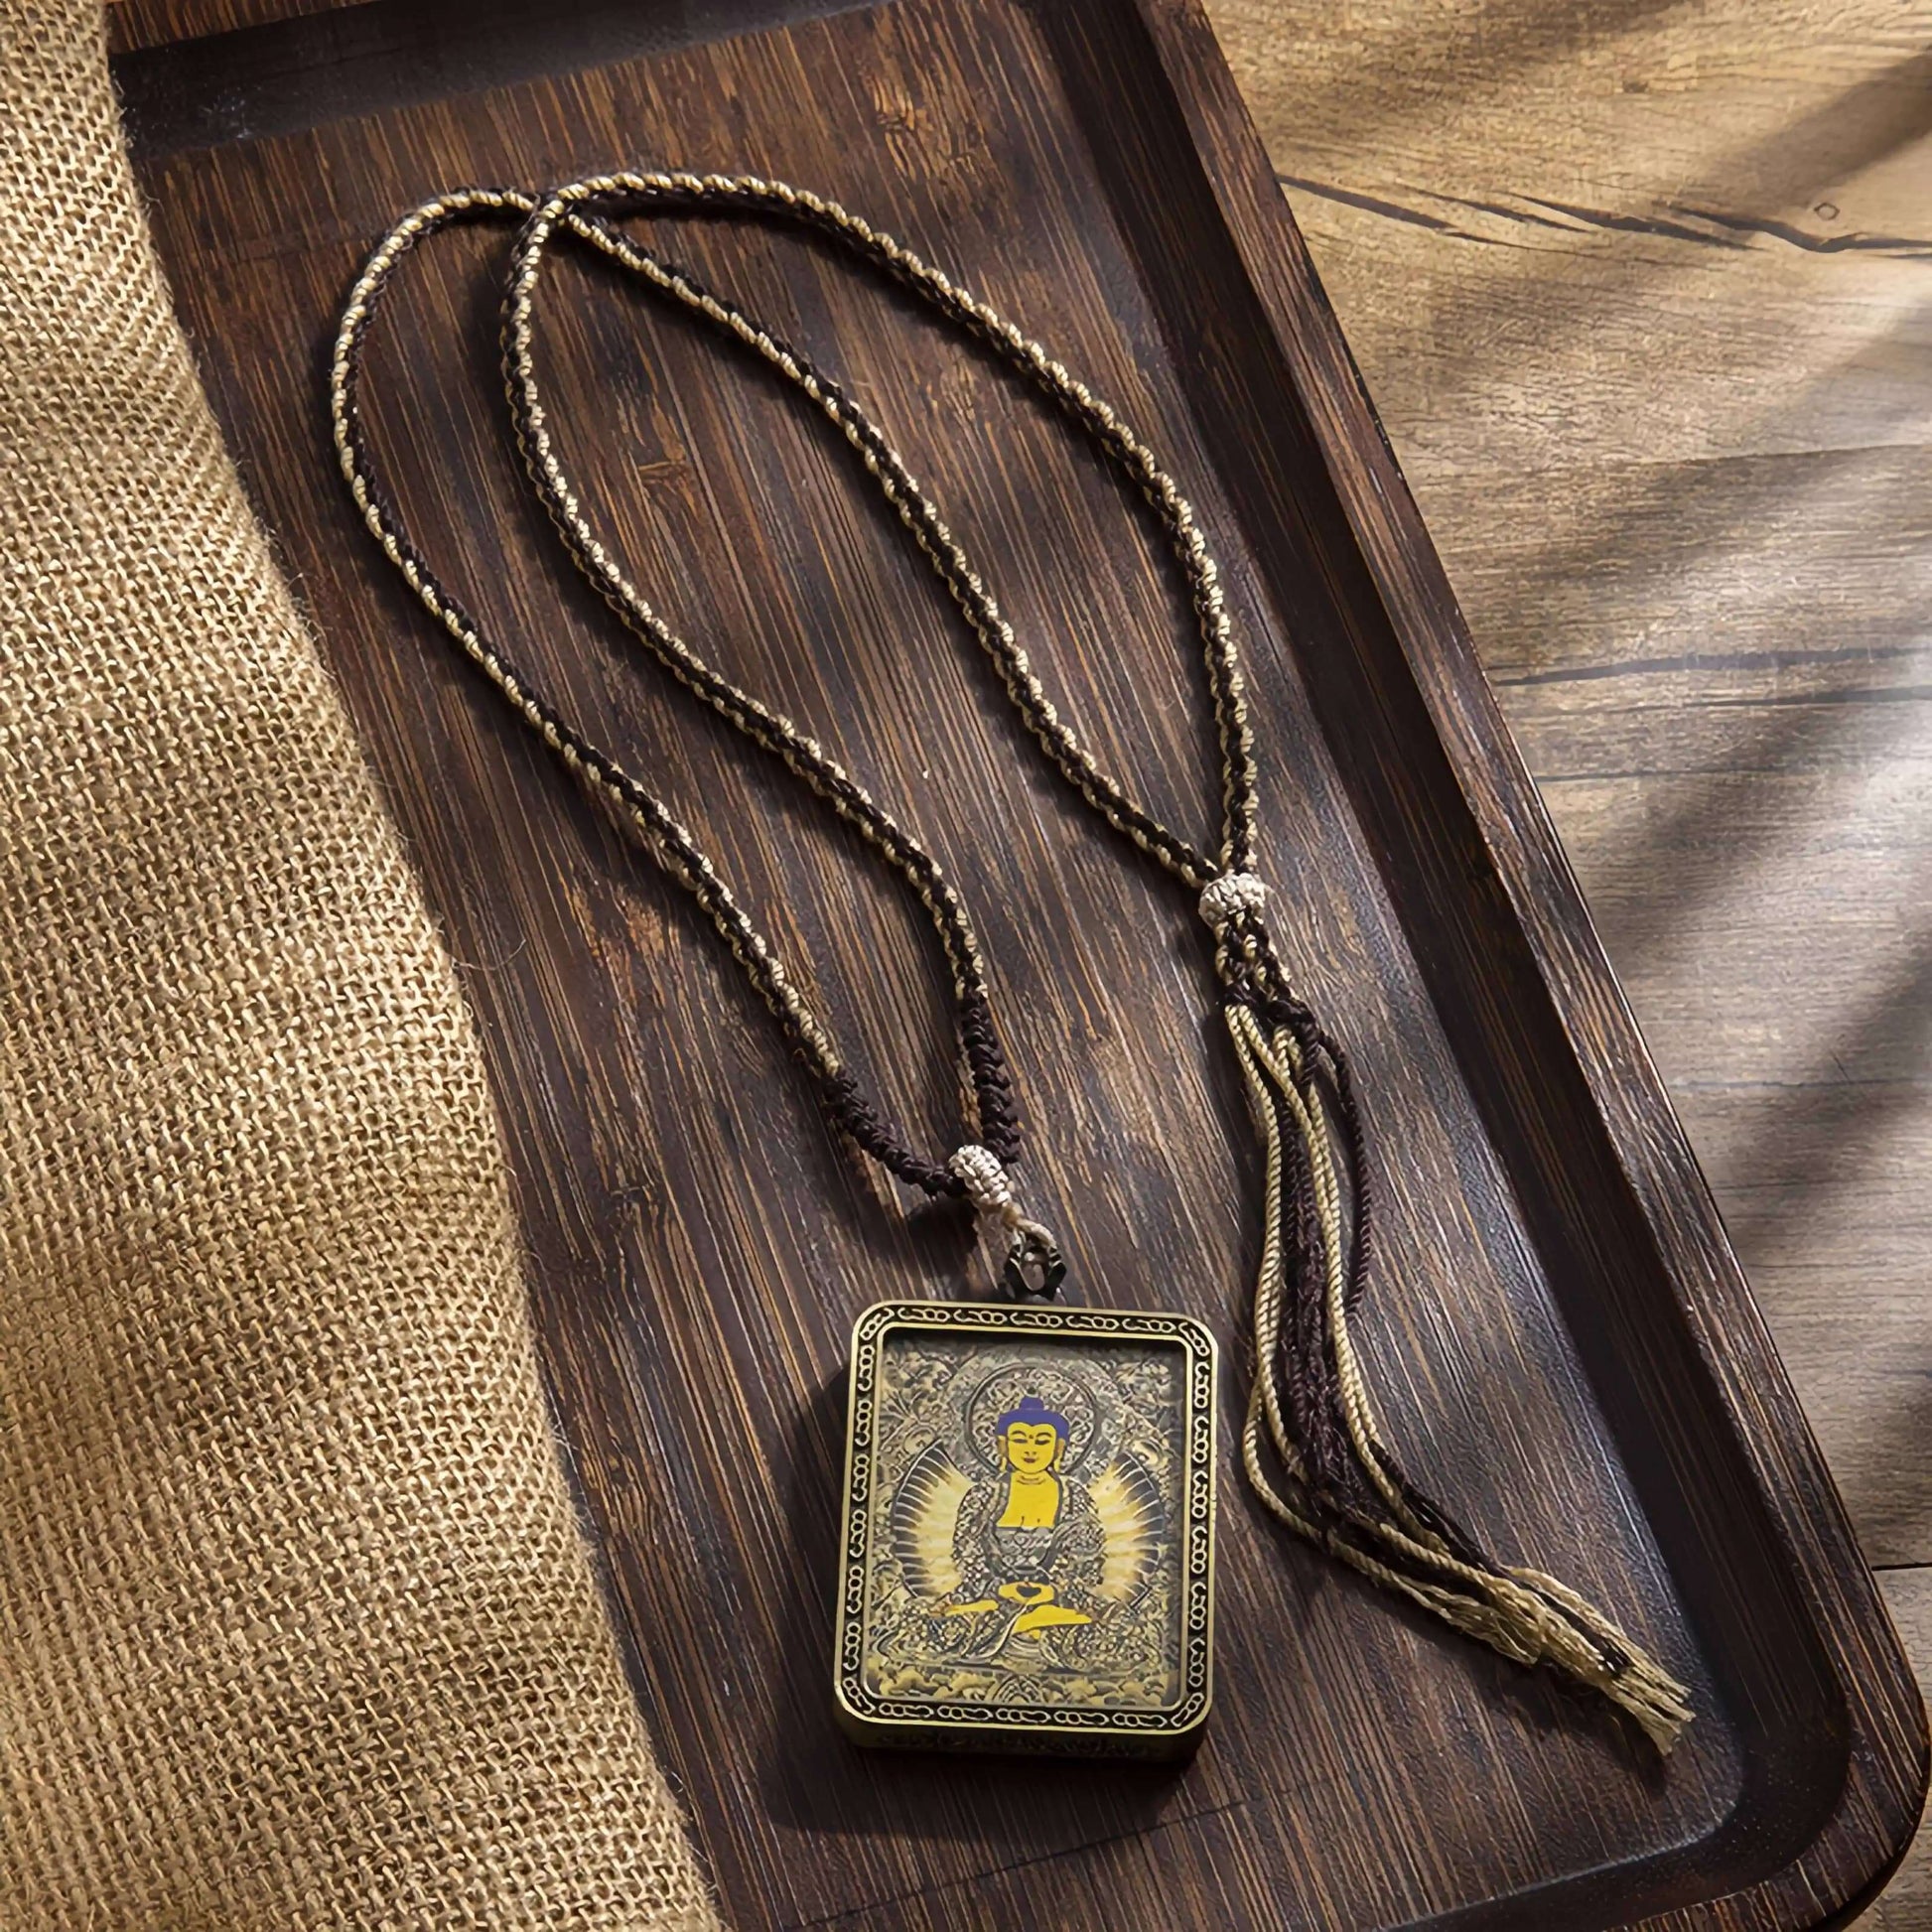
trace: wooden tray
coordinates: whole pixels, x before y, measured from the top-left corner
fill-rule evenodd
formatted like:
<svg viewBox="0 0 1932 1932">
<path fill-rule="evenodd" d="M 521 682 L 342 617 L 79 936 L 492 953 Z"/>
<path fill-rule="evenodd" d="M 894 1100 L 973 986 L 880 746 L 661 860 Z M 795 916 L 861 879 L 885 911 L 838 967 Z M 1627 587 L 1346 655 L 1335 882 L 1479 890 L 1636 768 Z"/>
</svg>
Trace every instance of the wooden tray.
<svg viewBox="0 0 1932 1932">
<path fill-rule="evenodd" d="M 1879 1881 L 1907 1839 L 1926 1773 L 1922 1715 L 1873 1587 L 1210 35 L 1184 0 L 913 0 L 816 13 L 771 0 L 681 8 L 231 2 L 224 13 L 136 0 L 117 61 L 167 265 L 219 413 L 323 635 L 479 1011 L 515 1169 L 545 1366 L 644 1704 L 736 1925 L 874 1927 L 1803 1926 L 1841 1918 Z M 1529 1553 L 1623 1613 L 1695 1686 L 1702 1720 L 1666 1766 L 1595 1710 L 1384 1602 L 1267 1526 L 1236 1479 L 1223 1483 L 1219 1710 L 1202 1755 L 1182 1771 L 865 1755 L 838 1735 L 827 1688 L 844 1332 L 863 1303 L 981 1280 L 959 1216 L 900 1212 L 834 1143 L 720 948 L 447 653 L 353 523 L 326 451 L 320 357 L 353 270 L 390 217 L 435 188 L 481 180 L 533 184 L 631 162 L 776 174 L 845 199 L 971 283 L 1114 396 L 1172 460 L 1227 562 L 1269 755 L 1268 845 L 1290 958 L 1363 1064 L 1389 1208 L 1385 1267 L 1363 1319 L 1399 1444 L 1496 1548 Z M 940 600 L 821 436 L 774 387 L 588 268 L 570 267 L 550 311 L 553 412 L 651 595 L 737 674 L 816 727 L 928 834 L 980 916 L 1034 1132 L 1030 1187 L 1115 1299 L 1203 1312 L 1233 1339 L 1253 1259 L 1256 1172 L 1189 906 L 1066 805 L 1026 749 Z M 384 328 L 372 377 L 378 428 L 426 547 L 608 743 L 658 776 L 822 994 L 895 1102 L 936 1143 L 950 1114 L 939 996 L 903 914 L 827 827 L 641 668 L 562 571 L 515 481 L 492 371 L 497 235 L 474 233 L 426 250 Z M 853 382 L 947 509 L 1075 716 L 1187 826 L 1207 824 L 1207 767 L 1171 594 L 1116 490 L 1001 380 L 808 242 L 686 222 L 676 249 Z"/>
</svg>

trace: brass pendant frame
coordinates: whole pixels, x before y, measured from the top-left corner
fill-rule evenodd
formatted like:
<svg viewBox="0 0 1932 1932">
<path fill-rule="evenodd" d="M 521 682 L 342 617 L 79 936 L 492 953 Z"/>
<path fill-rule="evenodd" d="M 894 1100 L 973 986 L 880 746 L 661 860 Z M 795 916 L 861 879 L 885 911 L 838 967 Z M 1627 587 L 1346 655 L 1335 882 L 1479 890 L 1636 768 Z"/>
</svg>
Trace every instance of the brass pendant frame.
<svg viewBox="0 0 1932 1932">
<path fill-rule="evenodd" d="M 839 1721 L 858 1741 L 876 1746 L 1148 1758 L 1184 1757 L 1197 1744 L 1212 1699 L 1213 1515 L 1216 1475 L 1216 1345 L 1211 1331 L 1189 1315 L 1044 1305 L 909 1302 L 871 1306 L 853 1327 L 834 1677 Z M 1031 1524 L 1014 1479 L 1030 1449 L 1027 1425 L 1005 1433 L 1022 1414 L 1038 1422 L 1034 1442 L 1054 1444 L 1051 1517 Z M 1040 1478 L 1019 1475 L 1031 1494 Z"/>
</svg>

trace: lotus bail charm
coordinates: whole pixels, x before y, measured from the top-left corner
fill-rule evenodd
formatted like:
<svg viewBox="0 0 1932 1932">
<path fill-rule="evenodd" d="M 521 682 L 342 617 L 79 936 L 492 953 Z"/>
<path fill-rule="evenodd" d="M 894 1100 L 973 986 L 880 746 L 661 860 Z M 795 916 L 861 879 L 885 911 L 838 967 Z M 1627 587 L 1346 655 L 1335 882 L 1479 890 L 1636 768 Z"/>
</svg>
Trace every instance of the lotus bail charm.
<svg viewBox="0 0 1932 1932">
<path fill-rule="evenodd" d="M 958 1149 L 948 1160 L 948 1169 L 961 1182 L 980 1216 L 1008 1231 L 1011 1237 L 1000 1280 L 1007 1297 L 1018 1304 L 1045 1304 L 1057 1300 L 1066 1272 L 1066 1264 L 1048 1228 L 1026 1217 L 1019 1204 L 1012 1176 L 1005 1165 L 986 1147 L 969 1143 Z"/>
</svg>

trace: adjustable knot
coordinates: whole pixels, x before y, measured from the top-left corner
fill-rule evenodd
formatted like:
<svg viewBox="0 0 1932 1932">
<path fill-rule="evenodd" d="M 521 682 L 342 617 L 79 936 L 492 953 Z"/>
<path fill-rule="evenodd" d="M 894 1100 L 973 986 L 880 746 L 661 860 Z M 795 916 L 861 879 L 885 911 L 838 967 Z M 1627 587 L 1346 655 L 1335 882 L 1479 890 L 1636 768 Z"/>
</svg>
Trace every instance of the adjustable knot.
<svg viewBox="0 0 1932 1932">
<path fill-rule="evenodd" d="M 1211 880 L 1200 894 L 1198 907 L 1201 918 L 1218 932 L 1230 921 L 1241 914 L 1259 912 L 1269 897 L 1269 888 L 1259 876 L 1251 872 L 1226 872 Z"/>
<path fill-rule="evenodd" d="M 1017 1226 L 1021 1215 L 1011 1175 L 1003 1163 L 986 1147 L 976 1144 L 965 1144 L 950 1157 L 947 1166 L 961 1183 L 977 1211 L 1010 1227 Z"/>
<path fill-rule="evenodd" d="M 949 1158 L 947 1165 L 980 1215 L 997 1222 L 1010 1233 L 1011 1241 L 1001 1280 L 1010 1298 L 1020 1302 L 1049 1302 L 1056 1299 L 1066 1266 L 1048 1228 L 1027 1217 L 1020 1204 L 1009 1170 L 989 1148 L 976 1144 L 965 1144 Z"/>
</svg>

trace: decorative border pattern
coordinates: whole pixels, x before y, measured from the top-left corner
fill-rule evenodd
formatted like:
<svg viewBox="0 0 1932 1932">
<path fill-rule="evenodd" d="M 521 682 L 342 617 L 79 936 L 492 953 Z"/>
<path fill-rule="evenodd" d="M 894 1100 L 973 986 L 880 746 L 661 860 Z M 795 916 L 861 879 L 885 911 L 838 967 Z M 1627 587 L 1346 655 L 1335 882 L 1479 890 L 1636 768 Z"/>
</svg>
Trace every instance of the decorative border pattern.
<svg viewBox="0 0 1932 1932">
<path fill-rule="evenodd" d="M 1191 1316 L 1153 1312 L 1005 1304 L 913 1302 L 876 1304 L 862 1312 L 852 1330 L 845 1492 L 835 1651 L 835 1690 L 842 1714 L 862 1736 L 922 1747 L 1010 1741 L 1052 1750 L 1056 1733 L 1067 1739 L 1061 1748 L 1106 1750 L 1107 1737 L 1129 1752 L 1137 1735 L 1153 1746 L 1196 1730 L 1207 1715 L 1212 1695 L 1213 1517 L 1216 1473 L 1215 1342 L 1211 1331 Z M 1082 1710 L 1059 1707 L 942 1703 L 881 1698 L 867 1689 L 863 1677 L 878 1382 L 885 1335 L 897 1327 L 1094 1340 L 1139 1338 L 1178 1344 L 1183 1353 L 1184 1522 L 1180 1536 L 1181 1691 L 1176 1703 L 1159 1711 Z"/>
</svg>

